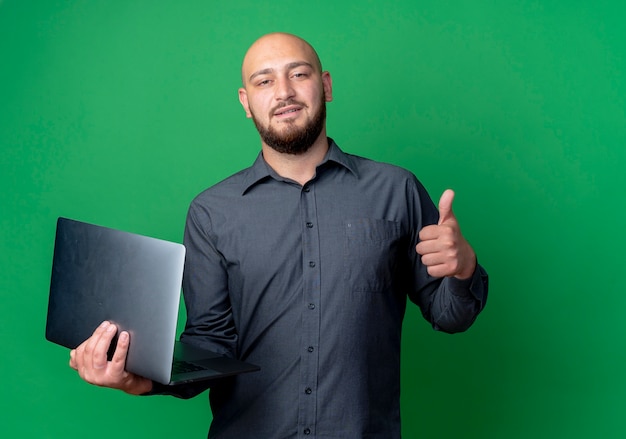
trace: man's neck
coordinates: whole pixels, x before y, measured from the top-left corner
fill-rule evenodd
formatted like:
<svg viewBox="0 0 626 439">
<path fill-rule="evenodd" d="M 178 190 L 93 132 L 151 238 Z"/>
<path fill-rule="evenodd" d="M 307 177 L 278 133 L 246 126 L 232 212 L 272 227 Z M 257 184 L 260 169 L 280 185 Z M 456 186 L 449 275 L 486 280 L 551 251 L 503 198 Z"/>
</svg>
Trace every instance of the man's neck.
<svg viewBox="0 0 626 439">
<path fill-rule="evenodd" d="M 304 186 L 309 181 L 314 177 L 317 167 L 323 160 L 329 148 L 329 142 L 324 131 L 318 138 L 308 151 L 302 154 L 287 154 L 278 152 L 264 143 L 262 143 L 262 148 L 263 156 L 266 162 L 275 172 L 281 176 L 295 181 Z"/>
</svg>

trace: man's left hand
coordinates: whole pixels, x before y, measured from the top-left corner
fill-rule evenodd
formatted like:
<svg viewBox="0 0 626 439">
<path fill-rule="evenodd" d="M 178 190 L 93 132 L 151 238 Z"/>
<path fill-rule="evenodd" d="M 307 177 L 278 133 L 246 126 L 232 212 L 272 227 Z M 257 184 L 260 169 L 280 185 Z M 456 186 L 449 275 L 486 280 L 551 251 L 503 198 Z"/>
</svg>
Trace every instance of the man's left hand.
<svg viewBox="0 0 626 439">
<path fill-rule="evenodd" d="M 466 279 L 472 276 L 476 267 L 476 255 L 472 248 L 462 235 L 456 218 L 452 210 L 452 204 L 455 194 L 452 190 L 448 189 L 442 195 L 439 202 L 440 218 L 438 224 L 424 227 L 419 233 L 420 242 L 416 246 L 417 253 L 421 255 L 422 261 L 430 275 L 436 277 L 456 277 L 460 279 Z"/>
</svg>

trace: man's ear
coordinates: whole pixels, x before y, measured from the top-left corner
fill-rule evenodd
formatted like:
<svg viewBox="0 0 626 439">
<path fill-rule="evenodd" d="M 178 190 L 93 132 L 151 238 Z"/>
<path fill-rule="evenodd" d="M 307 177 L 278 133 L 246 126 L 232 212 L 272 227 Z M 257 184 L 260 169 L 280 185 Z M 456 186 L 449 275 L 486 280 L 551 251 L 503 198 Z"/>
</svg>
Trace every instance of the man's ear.
<svg viewBox="0 0 626 439">
<path fill-rule="evenodd" d="M 238 89 L 239 100 L 241 104 L 245 111 L 247 119 L 252 117 L 250 112 L 247 95 L 246 89 L 242 87 Z"/>
<path fill-rule="evenodd" d="M 332 79 L 330 74 L 328 71 L 324 71 L 323 73 L 322 71 L 322 80 L 325 96 L 325 101 L 330 103 L 333 99 L 332 92 Z"/>
</svg>

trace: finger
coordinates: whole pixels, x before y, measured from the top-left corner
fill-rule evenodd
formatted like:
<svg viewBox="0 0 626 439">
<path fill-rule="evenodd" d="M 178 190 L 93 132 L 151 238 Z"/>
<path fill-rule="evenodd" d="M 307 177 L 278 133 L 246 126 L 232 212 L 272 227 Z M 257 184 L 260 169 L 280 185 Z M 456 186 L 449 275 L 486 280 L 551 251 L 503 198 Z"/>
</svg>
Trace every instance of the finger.
<svg viewBox="0 0 626 439">
<path fill-rule="evenodd" d="M 422 257 L 422 261 L 424 260 L 424 256 L 439 252 L 439 246 L 435 240 L 431 240 L 429 241 L 423 241 L 415 246 L 415 251 Z"/>
<path fill-rule="evenodd" d="M 102 369 L 106 367 L 108 361 L 107 354 L 112 341 L 117 331 L 117 327 L 113 324 L 110 324 L 105 327 L 95 345 L 92 355 L 92 364 L 94 369 Z"/>
<path fill-rule="evenodd" d="M 76 350 L 74 349 L 73 348 L 70 352 L 70 358 L 69 365 L 72 369 L 77 370 L 78 367 L 76 361 Z"/>
<path fill-rule="evenodd" d="M 125 364 L 129 346 L 130 337 L 128 331 L 122 331 L 118 339 L 117 345 L 112 358 L 111 363 L 111 373 L 114 375 L 118 375 L 122 374 L 125 370 Z"/>
<path fill-rule="evenodd" d="M 450 275 L 449 271 L 450 271 L 448 267 L 444 264 L 440 264 L 436 265 L 432 265 L 427 267 L 427 271 L 430 276 L 438 278 L 442 278 Z"/>
<path fill-rule="evenodd" d="M 452 267 L 457 265 L 458 258 L 457 253 L 453 250 L 442 250 L 438 251 L 433 251 L 422 254 L 422 263 L 427 266 L 446 265 Z"/>
<path fill-rule="evenodd" d="M 454 229 L 450 223 L 445 225 L 434 225 L 428 226 L 422 229 L 419 234 L 420 241 L 416 247 L 417 252 L 421 254 L 445 250 L 452 248 L 456 245 L 456 239 Z"/>
<path fill-rule="evenodd" d="M 452 209 L 452 205 L 455 195 L 454 191 L 448 188 L 442 195 L 439 202 L 439 208 L 440 218 L 438 224 L 440 225 L 447 221 L 454 219 L 454 215 Z"/>
<path fill-rule="evenodd" d="M 432 225 L 426 226 L 420 230 L 418 236 L 421 242 L 426 241 L 437 239 L 440 233 L 440 229 L 438 225 Z"/>
<path fill-rule="evenodd" d="M 76 348 L 76 358 L 79 367 L 87 364 L 88 363 L 91 368 L 91 359 L 99 341 L 109 324 L 108 322 L 103 322 L 96 328 L 91 336 Z"/>
</svg>

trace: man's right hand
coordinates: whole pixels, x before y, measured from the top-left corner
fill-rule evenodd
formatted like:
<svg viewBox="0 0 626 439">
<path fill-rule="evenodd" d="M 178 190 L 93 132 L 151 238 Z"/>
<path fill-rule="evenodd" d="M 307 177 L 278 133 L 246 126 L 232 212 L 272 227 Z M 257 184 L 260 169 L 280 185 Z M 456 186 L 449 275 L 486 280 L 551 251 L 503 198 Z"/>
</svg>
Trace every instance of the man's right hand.
<svg viewBox="0 0 626 439">
<path fill-rule="evenodd" d="M 70 367 L 76 370 L 82 379 L 89 383 L 99 386 L 119 389 L 131 394 L 139 395 L 151 391 L 153 384 L 151 380 L 126 371 L 125 364 L 130 340 L 128 332 L 124 331 L 120 333 L 115 351 L 110 362 L 107 358 L 107 351 L 117 331 L 117 327 L 109 322 L 105 321 L 95 330 L 91 337 L 70 352 Z"/>
</svg>

